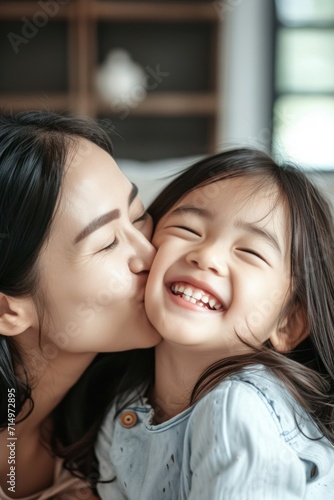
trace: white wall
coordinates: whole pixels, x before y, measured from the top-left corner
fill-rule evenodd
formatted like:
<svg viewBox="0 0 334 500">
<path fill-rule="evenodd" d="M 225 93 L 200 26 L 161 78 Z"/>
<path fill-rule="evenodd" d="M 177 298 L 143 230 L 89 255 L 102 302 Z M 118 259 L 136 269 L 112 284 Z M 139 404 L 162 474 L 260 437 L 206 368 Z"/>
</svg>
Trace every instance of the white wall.
<svg viewBox="0 0 334 500">
<path fill-rule="evenodd" d="M 272 48 L 271 44 L 272 36 L 272 16 L 273 4 L 272 0 L 223 0 L 219 2 L 215 2 L 216 10 L 222 21 L 222 30 L 220 39 L 221 65 L 219 70 L 221 92 L 218 131 L 218 138 L 219 146 L 240 143 L 268 149 L 270 138 L 271 108 L 271 84 Z"/>
</svg>

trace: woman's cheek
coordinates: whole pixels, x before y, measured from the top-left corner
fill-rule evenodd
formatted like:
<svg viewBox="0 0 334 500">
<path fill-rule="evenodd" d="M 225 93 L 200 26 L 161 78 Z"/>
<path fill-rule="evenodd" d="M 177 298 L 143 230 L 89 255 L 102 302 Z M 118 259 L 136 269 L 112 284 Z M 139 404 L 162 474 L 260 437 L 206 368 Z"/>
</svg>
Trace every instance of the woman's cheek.
<svg viewBox="0 0 334 500">
<path fill-rule="evenodd" d="M 130 291 L 132 287 L 133 282 L 133 278 L 130 272 L 126 272 L 125 268 L 120 268 L 109 275 L 105 283 L 105 287 L 116 297 L 114 298 L 121 297 L 125 297 L 130 294 Z"/>
</svg>

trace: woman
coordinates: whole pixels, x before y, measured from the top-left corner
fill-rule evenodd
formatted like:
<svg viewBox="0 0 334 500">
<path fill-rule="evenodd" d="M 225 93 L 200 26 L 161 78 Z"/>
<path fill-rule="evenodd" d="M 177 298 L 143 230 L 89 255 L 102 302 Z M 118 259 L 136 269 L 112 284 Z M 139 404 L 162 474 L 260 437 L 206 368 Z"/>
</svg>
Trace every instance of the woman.
<svg viewBox="0 0 334 500">
<path fill-rule="evenodd" d="M 147 319 L 143 303 L 146 278 L 155 252 L 149 242 L 152 226 L 133 185 L 124 177 L 111 157 L 112 147 L 106 134 L 95 124 L 79 119 L 62 117 L 49 113 L 23 113 L 16 116 L 0 116 L 0 386 L 1 390 L 0 475 L 0 499 L 15 498 L 44 499 L 63 492 L 78 492 L 81 486 L 77 479 L 70 476 L 52 450 L 60 431 L 54 411 L 67 392 L 76 382 L 98 352 L 115 351 L 148 347 L 158 343 L 160 338 Z M 80 498 L 89 498 L 86 489 Z"/>
</svg>

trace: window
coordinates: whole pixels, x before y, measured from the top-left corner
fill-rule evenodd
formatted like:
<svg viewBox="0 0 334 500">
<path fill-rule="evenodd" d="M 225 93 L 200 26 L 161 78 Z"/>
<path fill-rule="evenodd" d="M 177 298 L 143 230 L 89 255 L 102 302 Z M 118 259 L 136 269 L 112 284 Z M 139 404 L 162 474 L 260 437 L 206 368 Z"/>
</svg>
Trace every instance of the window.
<svg viewBox="0 0 334 500">
<path fill-rule="evenodd" d="M 273 153 L 287 157 L 308 168 L 312 167 L 330 169 L 334 169 L 334 149 L 333 145 L 334 125 L 334 0 L 276 0 L 276 12 L 277 20 L 276 43 L 275 94 L 273 113 Z"/>
</svg>

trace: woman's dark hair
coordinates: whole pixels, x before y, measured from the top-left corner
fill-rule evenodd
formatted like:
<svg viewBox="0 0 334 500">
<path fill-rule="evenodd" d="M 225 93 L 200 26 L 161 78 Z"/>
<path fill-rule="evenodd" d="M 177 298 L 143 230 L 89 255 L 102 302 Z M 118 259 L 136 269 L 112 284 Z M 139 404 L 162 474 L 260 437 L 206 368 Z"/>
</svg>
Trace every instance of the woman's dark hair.
<svg viewBox="0 0 334 500">
<path fill-rule="evenodd" d="M 294 308 L 299 308 L 304 314 L 306 327 L 309 333 L 307 340 L 303 342 L 293 351 L 284 355 L 277 353 L 269 342 L 262 350 L 253 350 L 251 355 L 237 356 L 220 361 L 209 367 L 202 375 L 195 386 L 191 398 L 190 404 L 194 403 L 226 377 L 247 366 L 261 363 L 269 367 L 273 373 L 284 382 L 301 406 L 309 412 L 321 431 L 334 443 L 334 233 L 334 225 L 330 206 L 318 189 L 299 168 L 291 164 L 278 165 L 270 156 L 263 152 L 246 148 L 226 151 L 202 160 L 186 170 L 165 188 L 148 209 L 156 224 L 177 201 L 190 191 L 200 186 L 208 186 L 208 201 L 211 195 L 209 185 L 224 179 L 248 176 L 258 179 L 258 189 L 269 184 L 279 189 L 279 198 L 287 205 L 291 228 L 291 298 L 282 312 L 282 320 Z"/>
<path fill-rule="evenodd" d="M 83 138 L 88 140 L 112 154 L 112 144 L 107 134 L 95 122 L 85 119 L 66 117 L 47 112 L 26 112 L 14 115 L 0 115 L 0 292 L 13 297 L 32 296 L 37 300 L 39 280 L 37 261 L 41 249 L 48 237 L 49 231 L 59 201 L 65 169 L 69 160 L 69 156 L 78 145 L 78 139 Z M 14 389 L 16 397 L 16 415 L 20 413 L 24 404 L 30 400 L 30 408 L 33 408 L 30 384 L 24 362 L 24 357 L 11 337 L 2 335 L 0 331 L 0 428 L 7 427 L 7 389 Z M 16 372 L 16 367 L 20 367 L 20 377 Z"/>
</svg>

